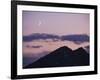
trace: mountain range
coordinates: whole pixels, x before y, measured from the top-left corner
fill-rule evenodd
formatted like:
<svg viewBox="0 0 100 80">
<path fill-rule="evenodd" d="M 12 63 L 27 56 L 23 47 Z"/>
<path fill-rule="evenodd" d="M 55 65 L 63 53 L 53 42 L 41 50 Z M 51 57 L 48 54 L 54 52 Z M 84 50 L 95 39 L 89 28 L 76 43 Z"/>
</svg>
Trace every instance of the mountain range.
<svg viewBox="0 0 100 80">
<path fill-rule="evenodd" d="M 88 53 L 81 47 L 75 50 L 73 50 L 65 46 L 63 46 L 53 51 L 47 55 L 41 58 L 35 62 L 28 65 L 22 68 L 26 68 L 24 69 L 29 68 L 37 68 L 52 67 L 57 67 L 72 66 L 84 66 L 89 65 L 89 53 Z"/>
</svg>

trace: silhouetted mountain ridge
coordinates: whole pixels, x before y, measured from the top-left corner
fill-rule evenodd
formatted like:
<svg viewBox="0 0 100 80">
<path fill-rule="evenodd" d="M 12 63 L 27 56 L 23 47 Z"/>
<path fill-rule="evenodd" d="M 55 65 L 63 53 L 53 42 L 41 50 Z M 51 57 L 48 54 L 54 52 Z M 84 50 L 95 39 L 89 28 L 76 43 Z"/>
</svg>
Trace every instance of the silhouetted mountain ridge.
<svg viewBox="0 0 100 80">
<path fill-rule="evenodd" d="M 75 50 L 73 50 L 74 54 L 77 53 L 78 54 L 82 54 L 83 51 L 83 53 L 87 53 L 84 48 L 81 47 Z M 79 53 L 80 51 L 81 53 Z"/>
<path fill-rule="evenodd" d="M 71 49 L 65 46 L 61 47 L 57 49 L 49 54 L 41 58 L 35 62 L 23 68 L 35 68 L 50 67 L 56 67 L 71 66 L 82 66 L 89 65 L 89 55 L 82 47 L 77 49 L 77 50 L 72 51 Z"/>
</svg>

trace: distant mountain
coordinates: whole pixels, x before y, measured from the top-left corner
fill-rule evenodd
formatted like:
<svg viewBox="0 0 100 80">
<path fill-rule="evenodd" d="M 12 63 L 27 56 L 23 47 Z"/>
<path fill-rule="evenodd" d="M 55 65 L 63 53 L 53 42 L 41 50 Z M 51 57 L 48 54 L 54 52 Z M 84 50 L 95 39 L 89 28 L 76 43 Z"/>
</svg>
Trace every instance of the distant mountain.
<svg viewBox="0 0 100 80">
<path fill-rule="evenodd" d="M 49 54 L 41 58 L 35 62 L 31 64 L 30 64 L 27 66 L 23 68 L 36 68 L 51 67 L 57 67 L 72 66 L 82 66 L 89 65 L 89 55 L 83 48 L 79 48 L 79 49 L 73 51 L 69 48 L 65 46 L 61 47 L 57 49 Z"/>
</svg>

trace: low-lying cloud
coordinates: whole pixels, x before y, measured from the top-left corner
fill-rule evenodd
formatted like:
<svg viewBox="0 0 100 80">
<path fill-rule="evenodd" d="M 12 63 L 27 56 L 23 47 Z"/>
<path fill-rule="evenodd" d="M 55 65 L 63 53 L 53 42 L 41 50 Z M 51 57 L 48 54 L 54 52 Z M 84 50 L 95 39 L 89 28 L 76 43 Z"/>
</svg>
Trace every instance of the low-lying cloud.
<svg viewBox="0 0 100 80">
<path fill-rule="evenodd" d="M 41 48 L 42 46 L 43 45 L 33 46 L 28 45 L 25 47 L 30 48 Z"/>
<path fill-rule="evenodd" d="M 26 42 L 30 42 L 36 40 L 49 40 L 47 39 L 54 41 L 60 41 L 58 40 L 63 41 L 71 41 L 77 44 L 79 44 L 85 42 L 89 42 L 89 36 L 85 34 L 81 34 L 69 35 L 65 35 L 61 36 L 50 34 L 40 33 L 42 34 L 38 33 L 34 33 L 36 34 L 32 34 L 27 36 L 23 36 L 23 41 Z M 37 48 L 38 47 L 42 47 L 40 46 L 32 46 Z"/>
</svg>

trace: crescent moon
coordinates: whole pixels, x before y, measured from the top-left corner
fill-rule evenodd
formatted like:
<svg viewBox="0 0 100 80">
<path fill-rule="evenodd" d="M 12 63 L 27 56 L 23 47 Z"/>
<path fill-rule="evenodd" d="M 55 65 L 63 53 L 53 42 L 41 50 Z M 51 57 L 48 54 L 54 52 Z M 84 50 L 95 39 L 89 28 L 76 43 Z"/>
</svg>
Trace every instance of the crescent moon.
<svg viewBox="0 0 100 80">
<path fill-rule="evenodd" d="M 39 27 L 42 23 L 40 20 L 38 23 L 38 25 Z"/>
</svg>

